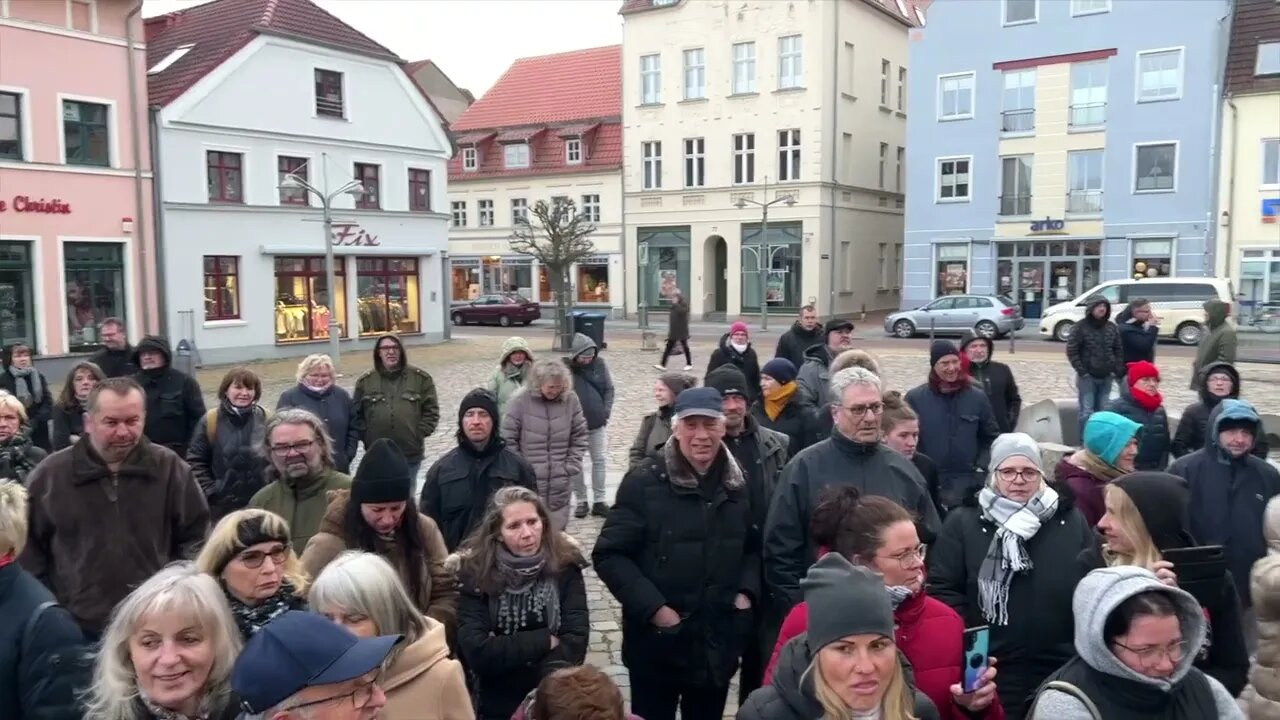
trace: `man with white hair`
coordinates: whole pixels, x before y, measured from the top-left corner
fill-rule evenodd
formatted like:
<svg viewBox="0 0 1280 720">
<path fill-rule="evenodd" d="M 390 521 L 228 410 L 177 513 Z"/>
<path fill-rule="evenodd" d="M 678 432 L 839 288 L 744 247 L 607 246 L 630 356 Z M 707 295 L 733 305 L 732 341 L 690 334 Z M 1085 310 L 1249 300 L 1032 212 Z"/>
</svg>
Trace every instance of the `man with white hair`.
<svg viewBox="0 0 1280 720">
<path fill-rule="evenodd" d="M 940 528 L 940 520 L 923 478 L 909 460 L 881 444 L 882 389 L 879 377 L 864 368 L 852 367 L 836 373 L 830 380 L 831 411 L 836 431 L 827 438 L 803 450 L 787 464 L 774 496 L 764 530 L 764 569 L 766 585 L 774 610 L 784 614 L 802 599 L 799 583 L 806 570 L 816 559 L 816 548 L 811 546 L 808 529 L 812 512 L 825 488 L 832 485 L 854 485 L 865 494 L 889 498 L 915 514 L 922 521 L 921 536 L 928 541 Z"/>
</svg>

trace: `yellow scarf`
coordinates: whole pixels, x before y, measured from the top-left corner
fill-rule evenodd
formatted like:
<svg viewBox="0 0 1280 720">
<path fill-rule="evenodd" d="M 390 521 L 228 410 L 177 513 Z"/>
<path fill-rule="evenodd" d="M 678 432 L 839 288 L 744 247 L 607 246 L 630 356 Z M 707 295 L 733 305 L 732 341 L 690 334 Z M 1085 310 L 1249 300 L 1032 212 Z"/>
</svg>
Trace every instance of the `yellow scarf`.
<svg viewBox="0 0 1280 720">
<path fill-rule="evenodd" d="M 796 382 L 792 381 L 777 386 L 765 393 L 765 411 L 770 420 L 776 420 L 782 412 L 796 391 L 797 387 Z"/>
</svg>

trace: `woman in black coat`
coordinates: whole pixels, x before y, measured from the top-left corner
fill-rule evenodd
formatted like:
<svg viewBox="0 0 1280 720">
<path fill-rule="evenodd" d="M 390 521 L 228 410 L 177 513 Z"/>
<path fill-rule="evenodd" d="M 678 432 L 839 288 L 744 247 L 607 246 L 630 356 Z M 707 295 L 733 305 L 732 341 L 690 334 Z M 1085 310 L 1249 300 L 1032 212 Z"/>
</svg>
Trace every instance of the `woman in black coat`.
<svg viewBox="0 0 1280 720">
<path fill-rule="evenodd" d="M 667 359 L 677 343 L 681 345 L 685 356 L 686 364 L 684 370 L 688 371 L 693 369 L 689 341 L 689 322 L 690 308 L 684 296 L 678 290 L 672 294 L 669 312 L 669 321 L 667 338 L 660 364 L 654 366 L 660 370 L 665 370 Z"/>
<path fill-rule="evenodd" d="M 1125 378 L 1128 384 L 1127 392 L 1122 393 L 1108 405 L 1107 409 L 1139 424 L 1142 428 L 1139 436 L 1139 450 L 1133 464 L 1137 470 L 1164 470 L 1168 467 L 1171 444 L 1168 420 L 1159 388 L 1160 378 L 1156 365 L 1143 361 L 1128 363 L 1128 372 Z"/>
<path fill-rule="evenodd" d="M 296 373 L 297 385 L 283 392 L 277 403 L 276 411 L 288 408 L 299 408 L 311 412 L 322 420 L 331 437 L 334 467 L 341 473 L 347 474 L 358 448 L 359 436 L 355 421 L 356 407 L 349 392 L 336 384 L 332 359 L 326 354 L 312 354 L 302 360 Z"/>
<path fill-rule="evenodd" d="M 731 326 L 730 331 L 720 338 L 717 348 L 712 354 L 706 370 L 707 375 L 720 366 L 730 364 L 742 372 L 747 381 L 748 401 L 753 402 L 760 398 L 761 371 L 756 351 L 750 340 L 746 323 L 738 321 Z"/>
<path fill-rule="evenodd" d="M 32 365 L 32 349 L 24 343 L 15 343 L 8 346 L 3 353 L 3 370 L 0 374 L 0 389 L 7 390 L 22 402 L 31 431 L 30 437 L 33 445 L 47 452 L 51 449 L 49 430 L 49 421 L 52 415 L 53 401 L 47 378 Z"/>
<path fill-rule="evenodd" d="M 787 458 L 793 458 L 802 450 L 822 438 L 818 437 L 820 424 L 815 413 L 827 412 L 826 408 L 816 410 L 802 402 L 796 381 L 797 368 L 786 358 L 775 358 L 767 362 L 760 372 L 761 397 L 752 406 L 752 414 L 761 426 L 787 435 L 789 439 Z"/>
<path fill-rule="evenodd" d="M 545 675 L 564 666 L 580 665 L 584 661 L 590 628 L 582 569 L 587 563 L 576 546 L 567 536 L 554 531 L 546 508 L 533 490 L 513 485 L 496 491 L 485 520 L 463 547 L 459 581 L 461 592 L 458 614 L 458 646 L 475 686 L 477 720 L 508 720 Z"/>
<path fill-rule="evenodd" d="M 255 493 L 265 485 L 263 474 L 266 462 L 260 453 L 266 422 L 266 411 L 257 403 L 261 396 L 261 381 L 249 368 L 239 367 L 229 371 L 221 381 L 218 391 L 219 407 L 208 411 L 197 426 L 187 450 L 186 459 L 193 475 L 203 490 L 209 505 L 212 523 L 233 511 L 245 508 Z"/>
<path fill-rule="evenodd" d="M 104 371 L 93 362 L 83 361 L 74 366 L 68 374 L 52 412 L 52 450 L 57 451 L 75 444 L 83 433 L 83 426 L 85 407 L 90 392 L 106 377 Z"/>
<path fill-rule="evenodd" d="M 1187 406 L 1180 418 L 1172 443 L 1172 453 L 1175 459 L 1199 450 L 1205 446 L 1210 413 L 1224 399 L 1239 399 L 1241 391 L 1241 380 L 1238 372 L 1232 364 L 1225 362 L 1215 362 L 1203 368 L 1197 379 L 1200 401 Z M 1269 447 L 1264 436 L 1258 435 L 1252 454 L 1263 459 L 1268 457 Z"/>
</svg>

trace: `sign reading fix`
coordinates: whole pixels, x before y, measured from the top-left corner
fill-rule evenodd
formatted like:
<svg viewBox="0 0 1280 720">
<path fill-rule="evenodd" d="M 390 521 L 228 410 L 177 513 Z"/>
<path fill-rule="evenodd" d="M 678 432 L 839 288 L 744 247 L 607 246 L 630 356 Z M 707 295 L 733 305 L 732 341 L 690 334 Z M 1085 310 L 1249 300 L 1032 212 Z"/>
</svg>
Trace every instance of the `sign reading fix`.
<svg viewBox="0 0 1280 720">
<path fill-rule="evenodd" d="M 333 242 L 334 246 L 366 246 L 371 247 L 380 245 L 379 237 L 368 232 L 355 223 L 343 222 L 336 222 L 332 224 Z"/>
<path fill-rule="evenodd" d="M 70 204 L 56 198 L 49 200 L 43 198 L 33 199 L 24 195 L 18 195 L 13 198 L 10 203 L 0 199 L 0 212 L 4 212 L 12 208 L 13 212 L 22 213 L 53 214 L 71 214 L 71 208 Z"/>
</svg>

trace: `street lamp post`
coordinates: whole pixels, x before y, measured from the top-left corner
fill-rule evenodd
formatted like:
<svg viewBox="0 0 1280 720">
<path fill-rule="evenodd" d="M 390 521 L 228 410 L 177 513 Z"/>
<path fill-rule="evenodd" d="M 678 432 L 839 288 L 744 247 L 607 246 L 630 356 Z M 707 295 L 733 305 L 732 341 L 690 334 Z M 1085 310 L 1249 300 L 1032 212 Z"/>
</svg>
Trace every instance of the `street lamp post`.
<svg viewBox="0 0 1280 720">
<path fill-rule="evenodd" d="M 297 175 L 296 171 L 287 174 L 278 187 L 282 189 L 302 189 L 315 196 L 321 204 L 325 246 L 326 277 L 329 299 L 329 310 L 328 331 L 330 346 L 330 354 L 336 373 L 339 368 L 340 360 L 340 338 L 338 316 L 338 310 L 335 306 L 337 299 L 335 260 L 332 227 L 332 201 L 341 195 L 348 194 L 356 196 L 364 194 L 365 190 L 361 183 L 353 178 L 333 192 L 329 192 L 327 174 L 327 154 L 321 153 L 321 179 L 322 189 L 318 189 Z"/>
<path fill-rule="evenodd" d="M 758 271 L 760 291 L 761 319 L 761 330 L 768 330 L 768 303 L 767 292 L 768 270 L 771 263 L 770 250 L 768 235 L 768 213 L 771 206 L 782 203 L 789 207 L 795 205 L 795 199 L 790 193 L 772 200 L 767 200 L 769 188 L 768 177 L 764 178 L 764 197 L 767 199 L 763 202 L 741 196 L 734 204 L 737 209 L 744 209 L 749 205 L 754 205 L 760 207 L 762 212 L 761 225 L 761 238 L 758 244 Z"/>
</svg>

